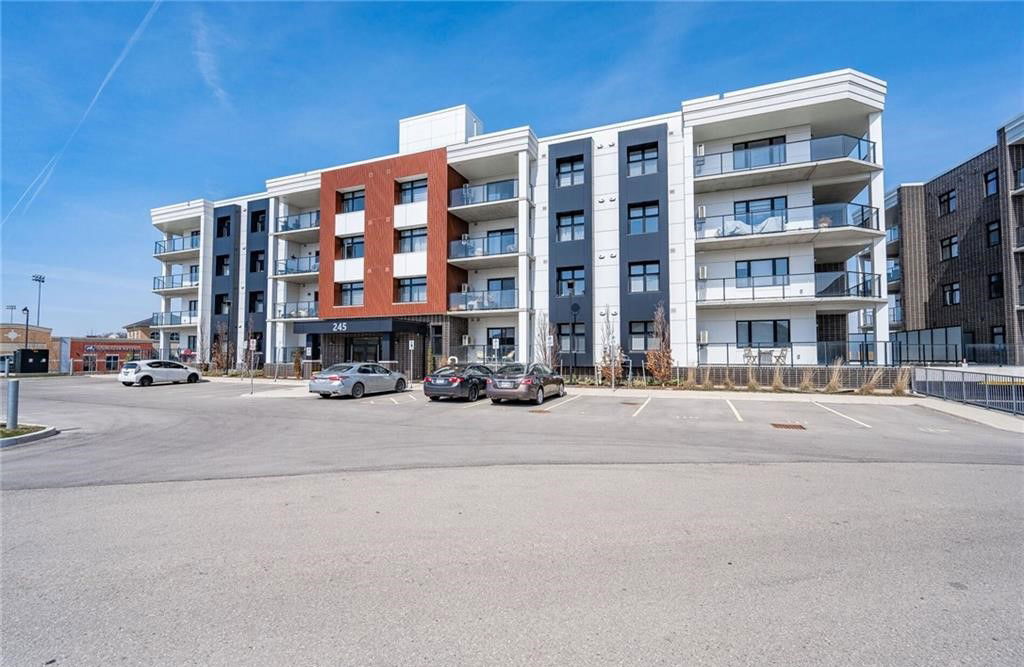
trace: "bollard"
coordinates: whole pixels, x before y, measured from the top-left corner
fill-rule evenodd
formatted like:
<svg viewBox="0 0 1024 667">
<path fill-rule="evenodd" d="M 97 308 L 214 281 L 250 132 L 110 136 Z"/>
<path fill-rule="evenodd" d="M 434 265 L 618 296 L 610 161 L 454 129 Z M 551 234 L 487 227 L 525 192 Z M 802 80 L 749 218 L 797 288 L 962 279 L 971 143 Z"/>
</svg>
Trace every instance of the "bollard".
<svg viewBox="0 0 1024 667">
<path fill-rule="evenodd" d="M 18 409 L 19 387 L 20 381 L 17 379 L 8 379 L 8 386 L 7 422 L 6 423 L 8 429 L 13 429 L 17 428 L 18 422 Z"/>
</svg>

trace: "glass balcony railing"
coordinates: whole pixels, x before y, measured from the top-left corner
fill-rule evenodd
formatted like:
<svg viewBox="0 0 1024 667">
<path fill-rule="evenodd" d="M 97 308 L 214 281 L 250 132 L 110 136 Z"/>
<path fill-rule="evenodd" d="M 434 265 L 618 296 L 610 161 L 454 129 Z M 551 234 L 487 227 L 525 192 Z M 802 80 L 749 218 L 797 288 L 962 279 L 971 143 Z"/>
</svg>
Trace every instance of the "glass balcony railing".
<svg viewBox="0 0 1024 667">
<path fill-rule="evenodd" d="M 455 356 L 458 363 L 476 363 L 497 366 L 516 361 L 517 349 L 515 345 L 500 345 L 495 349 L 491 344 L 481 345 L 453 346 L 450 350 L 450 356 Z"/>
<path fill-rule="evenodd" d="M 309 256 L 305 257 L 277 260 L 275 268 L 275 275 L 280 275 L 297 274 L 315 272 L 319 271 L 319 258 L 314 256 Z"/>
<path fill-rule="evenodd" d="M 152 326 L 158 326 L 189 325 L 198 323 L 198 311 L 178 311 L 156 312 L 152 313 Z"/>
<path fill-rule="evenodd" d="M 813 273 L 707 279 L 698 279 L 697 284 L 697 302 L 706 302 L 741 300 L 769 300 L 811 298 L 861 297 L 880 298 L 880 275 L 856 272 L 819 272 Z"/>
<path fill-rule="evenodd" d="M 312 229 L 320 227 L 320 211 L 316 210 L 292 215 L 279 217 L 277 220 L 277 232 L 294 231 L 304 229 Z"/>
<path fill-rule="evenodd" d="M 889 320 L 890 324 L 903 324 L 903 310 L 901 306 L 890 306 L 889 311 Z"/>
<path fill-rule="evenodd" d="M 696 156 L 694 160 L 694 177 L 709 176 L 761 169 L 783 165 L 847 158 L 875 163 L 875 142 L 848 135 L 840 134 L 774 145 Z"/>
<path fill-rule="evenodd" d="M 902 278 L 901 266 L 894 266 L 887 269 L 887 280 L 890 282 L 898 281 Z"/>
<path fill-rule="evenodd" d="M 811 206 L 714 216 L 706 216 L 695 221 L 696 238 L 700 239 L 762 234 L 841 227 L 879 228 L 878 210 L 867 205 L 848 203 L 831 203 Z"/>
<path fill-rule="evenodd" d="M 900 240 L 900 227 L 896 226 L 892 227 L 888 227 L 886 230 L 886 240 L 887 244 L 895 242 Z"/>
<path fill-rule="evenodd" d="M 301 301 L 299 302 L 288 302 L 275 304 L 275 317 L 283 319 L 302 318 L 314 318 L 318 316 L 318 301 Z"/>
<path fill-rule="evenodd" d="M 517 308 L 517 289 L 507 290 L 474 291 L 449 294 L 449 311 L 473 311 L 480 310 L 513 309 Z"/>
<path fill-rule="evenodd" d="M 153 277 L 153 290 L 194 287 L 199 285 L 199 277 L 198 273 L 192 273 L 188 274 L 173 274 Z"/>
<path fill-rule="evenodd" d="M 518 196 L 518 186 L 515 178 L 478 185 L 468 185 L 450 191 L 450 207 L 456 207 L 513 199 Z"/>
<path fill-rule="evenodd" d="M 517 233 L 513 232 L 477 237 L 470 237 L 450 242 L 449 257 L 453 259 L 488 256 L 514 253 L 518 251 Z"/>
<path fill-rule="evenodd" d="M 201 239 L 197 234 L 196 236 L 180 237 L 174 237 L 167 239 L 160 240 L 155 242 L 154 254 L 161 254 L 186 250 L 197 249 L 201 247 Z"/>
</svg>

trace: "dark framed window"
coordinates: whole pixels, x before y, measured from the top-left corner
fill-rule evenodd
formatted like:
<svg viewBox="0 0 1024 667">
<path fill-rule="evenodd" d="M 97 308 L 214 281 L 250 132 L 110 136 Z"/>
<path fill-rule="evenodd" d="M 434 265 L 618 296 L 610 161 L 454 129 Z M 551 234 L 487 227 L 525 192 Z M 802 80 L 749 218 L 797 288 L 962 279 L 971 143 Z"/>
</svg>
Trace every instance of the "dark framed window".
<svg viewBox="0 0 1024 667">
<path fill-rule="evenodd" d="M 938 199 L 940 215 L 951 213 L 957 210 L 957 191 L 954 189 L 939 195 Z"/>
<path fill-rule="evenodd" d="M 954 235 L 940 240 L 940 259 L 944 261 L 959 256 L 959 249 L 958 236 Z"/>
<path fill-rule="evenodd" d="M 633 235 L 658 232 L 659 222 L 659 204 L 656 202 L 646 202 L 648 203 L 631 204 L 628 208 L 628 234 Z"/>
<path fill-rule="evenodd" d="M 1004 291 L 1003 272 L 998 272 L 1000 273 L 989 274 L 988 287 L 988 295 L 990 299 L 1002 298 L 1004 295 Z"/>
<path fill-rule="evenodd" d="M 655 334 L 655 325 L 654 321 L 633 321 L 629 323 L 630 341 L 630 351 L 641 351 L 656 350 L 660 348 L 660 343 Z"/>
<path fill-rule="evenodd" d="M 571 295 L 580 296 L 585 294 L 585 269 L 582 267 L 559 268 L 557 272 L 556 294 L 563 297 Z"/>
<path fill-rule="evenodd" d="M 345 237 L 341 239 L 341 250 L 340 255 L 342 259 L 351 259 L 362 258 L 364 255 L 364 236 L 355 236 L 351 237 Z"/>
<path fill-rule="evenodd" d="M 734 170 L 747 169 L 782 163 L 786 162 L 786 139 L 784 135 L 767 138 L 734 143 L 732 158 Z"/>
<path fill-rule="evenodd" d="M 360 306 L 364 304 L 364 282 L 350 282 L 348 283 L 341 283 L 339 290 L 339 306 Z"/>
<path fill-rule="evenodd" d="M 998 169 L 989 171 L 984 174 L 984 181 L 985 197 L 998 194 L 999 189 L 998 180 Z"/>
<path fill-rule="evenodd" d="M 230 276 L 230 255 L 218 255 L 215 259 L 215 276 Z"/>
<path fill-rule="evenodd" d="M 736 287 L 768 286 L 789 285 L 789 270 L 788 257 L 755 260 L 744 260 L 735 262 Z"/>
<path fill-rule="evenodd" d="M 255 273 L 264 272 L 266 269 L 266 263 L 265 250 L 255 250 L 250 252 L 249 261 L 249 273 Z"/>
<path fill-rule="evenodd" d="M 991 326 L 991 335 L 992 343 L 996 345 L 1005 345 L 1005 329 L 1003 325 Z"/>
<path fill-rule="evenodd" d="M 83 355 L 83 372 L 96 372 L 96 355 Z"/>
<path fill-rule="evenodd" d="M 397 302 L 406 303 L 424 302 L 427 300 L 426 285 L 426 277 L 414 277 L 412 278 L 403 278 L 397 280 Z"/>
<path fill-rule="evenodd" d="M 576 211 L 558 214 L 556 220 L 556 238 L 558 242 L 567 241 L 581 240 L 585 238 L 585 221 L 583 211 Z"/>
<path fill-rule="evenodd" d="M 780 346 L 790 343 L 790 320 L 786 319 L 778 320 L 741 320 L 736 322 L 736 338 L 738 347 Z"/>
<path fill-rule="evenodd" d="M 516 289 L 516 282 L 514 277 L 509 277 L 505 278 L 490 278 L 487 282 L 487 291 L 495 292 L 498 291 L 511 291 Z"/>
<path fill-rule="evenodd" d="M 558 325 L 559 347 L 559 352 L 574 353 L 585 353 L 586 349 L 585 327 L 585 323 L 562 323 Z"/>
<path fill-rule="evenodd" d="M 652 143 L 641 145 L 629 147 L 627 151 L 627 173 L 629 177 L 657 173 L 658 169 L 658 147 L 657 143 Z"/>
<path fill-rule="evenodd" d="M 655 261 L 653 262 L 644 262 L 630 263 L 628 268 L 629 274 L 629 292 L 633 293 L 648 292 L 655 292 L 660 290 L 660 262 Z"/>
<path fill-rule="evenodd" d="M 262 210 L 260 211 L 253 211 L 249 213 L 249 228 L 251 233 L 258 233 L 266 231 L 267 212 Z"/>
<path fill-rule="evenodd" d="M 341 212 L 346 213 L 361 211 L 365 210 L 365 190 L 356 190 L 358 191 L 345 192 L 341 193 Z"/>
<path fill-rule="evenodd" d="M 786 215 L 788 204 L 788 198 L 784 196 L 734 202 L 734 217 L 749 225 L 757 225 L 770 218 L 782 218 Z"/>
<path fill-rule="evenodd" d="M 265 308 L 265 299 L 263 291 L 254 291 L 248 293 L 248 313 L 263 313 Z"/>
<path fill-rule="evenodd" d="M 168 338 L 169 342 L 180 342 L 180 332 L 168 332 Z"/>
<path fill-rule="evenodd" d="M 960 282 L 957 282 L 942 285 L 943 293 L 943 304 L 946 306 L 959 305 L 961 302 Z"/>
<path fill-rule="evenodd" d="M 403 182 L 399 184 L 399 204 L 405 204 L 422 201 L 426 201 L 428 190 L 428 182 L 426 178 Z"/>
<path fill-rule="evenodd" d="M 398 244 L 397 253 L 425 252 L 427 248 L 427 228 L 423 227 L 420 228 L 400 230 L 398 234 Z"/>
<path fill-rule="evenodd" d="M 216 234 L 217 238 L 221 238 L 230 236 L 231 221 L 230 216 L 217 217 L 216 224 Z"/>
<path fill-rule="evenodd" d="M 580 156 L 576 156 L 561 158 L 556 161 L 556 177 L 557 187 L 565 187 L 582 184 L 584 183 L 585 174 L 584 167 L 584 159 L 581 154 Z"/>
<path fill-rule="evenodd" d="M 488 348 L 490 349 L 490 341 L 497 337 L 500 347 L 515 347 L 515 327 L 496 327 L 494 328 L 488 328 L 486 335 Z"/>
<path fill-rule="evenodd" d="M 114 371 L 118 370 L 119 360 L 120 359 L 119 355 L 111 355 L 109 354 L 105 356 L 105 369 L 108 371 Z"/>
<path fill-rule="evenodd" d="M 230 295 L 225 293 L 215 294 L 214 301 L 214 314 L 226 315 L 230 314 L 231 304 Z"/>
<path fill-rule="evenodd" d="M 987 242 L 989 247 L 997 246 L 1001 244 L 1001 222 L 998 220 L 987 223 L 986 228 Z"/>
</svg>

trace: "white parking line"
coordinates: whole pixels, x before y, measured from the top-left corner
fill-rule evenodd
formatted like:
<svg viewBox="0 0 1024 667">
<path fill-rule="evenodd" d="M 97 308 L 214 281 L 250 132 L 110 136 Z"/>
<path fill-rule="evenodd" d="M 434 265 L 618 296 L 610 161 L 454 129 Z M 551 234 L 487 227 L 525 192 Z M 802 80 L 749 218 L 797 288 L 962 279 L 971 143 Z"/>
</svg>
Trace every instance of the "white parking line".
<svg viewBox="0 0 1024 667">
<path fill-rule="evenodd" d="M 630 416 L 632 417 L 637 417 L 641 412 L 651 401 L 650 395 L 643 404 L 641 404 L 639 408 Z"/>
<path fill-rule="evenodd" d="M 467 409 L 486 404 L 490 402 L 487 398 L 481 399 L 462 406 L 458 409 Z"/>
<path fill-rule="evenodd" d="M 825 405 L 819 403 L 813 400 L 812 403 L 828 411 L 846 419 L 866 428 L 872 428 L 870 425 L 863 422 L 854 418 L 844 414 Z"/>
<path fill-rule="evenodd" d="M 393 404 L 398 405 L 398 401 L 393 398 L 394 397 L 389 397 L 389 399 Z"/>
<path fill-rule="evenodd" d="M 744 421 L 740 414 L 736 408 L 730 400 L 726 399 L 724 400 L 728 405 L 732 411 L 735 417 L 738 422 L 742 422 Z"/>
<path fill-rule="evenodd" d="M 583 394 L 578 394 L 576 395 L 558 402 L 547 407 L 541 410 L 545 412 L 549 412 L 554 409 L 560 406 L 564 405 L 577 399 L 582 398 Z"/>
<path fill-rule="evenodd" d="M 406 394 L 406 395 L 410 400 L 414 401 L 418 400 L 415 395 L 416 394 L 410 393 Z"/>
</svg>

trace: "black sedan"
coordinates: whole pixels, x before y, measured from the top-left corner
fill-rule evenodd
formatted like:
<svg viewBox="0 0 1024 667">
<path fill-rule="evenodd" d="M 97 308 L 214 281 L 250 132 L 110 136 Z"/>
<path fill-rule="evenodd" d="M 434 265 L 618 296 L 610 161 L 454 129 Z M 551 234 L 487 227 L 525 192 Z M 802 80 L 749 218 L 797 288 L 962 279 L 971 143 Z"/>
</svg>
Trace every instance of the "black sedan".
<svg viewBox="0 0 1024 667">
<path fill-rule="evenodd" d="M 436 402 L 442 398 L 462 398 L 474 401 L 485 395 L 487 380 L 493 373 L 487 366 L 476 364 L 456 364 L 440 368 L 424 378 L 423 385 L 424 395 Z"/>
</svg>

